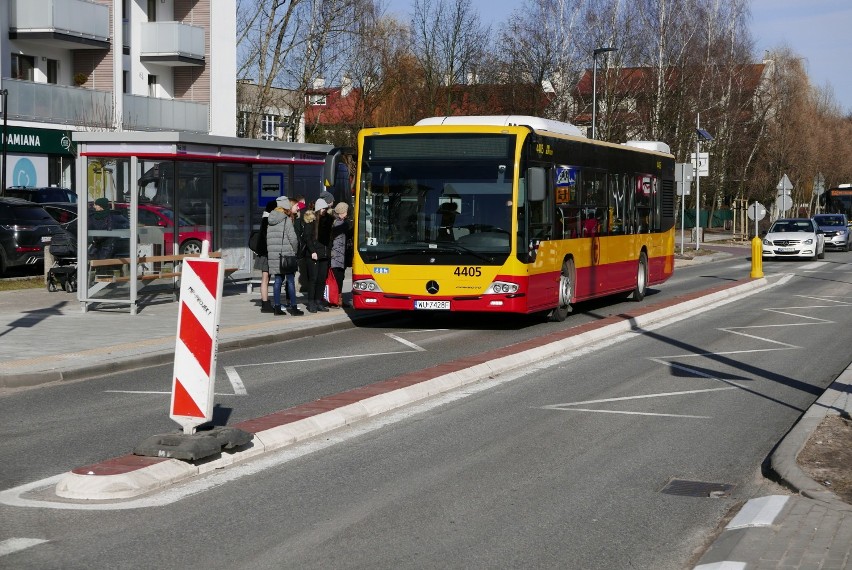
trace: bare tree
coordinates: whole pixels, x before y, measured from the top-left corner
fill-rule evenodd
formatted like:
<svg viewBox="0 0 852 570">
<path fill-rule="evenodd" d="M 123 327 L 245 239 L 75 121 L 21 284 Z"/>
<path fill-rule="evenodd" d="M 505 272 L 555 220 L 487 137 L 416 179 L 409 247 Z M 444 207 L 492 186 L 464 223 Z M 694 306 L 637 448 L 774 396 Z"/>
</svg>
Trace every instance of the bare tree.
<svg viewBox="0 0 852 570">
<path fill-rule="evenodd" d="M 426 99 L 427 113 L 449 113 L 453 105 L 454 90 L 441 87 L 475 83 L 478 71 L 486 53 L 482 46 L 487 46 L 490 28 L 482 25 L 469 0 L 415 0 L 412 27 L 412 53 L 417 60 L 422 73 L 422 83 Z M 447 98 L 439 101 L 439 96 Z"/>
<path fill-rule="evenodd" d="M 305 93 L 322 74 L 333 80 L 340 77 L 340 63 L 348 59 L 336 57 L 345 36 L 353 33 L 354 15 L 358 12 L 359 0 L 239 0 L 238 9 L 239 44 L 238 57 L 239 76 L 253 81 L 260 87 L 253 92 L 253 100 L 243 102 L 243 108 L 248 109 L 246 131 L 250 133 L 258 132 L 260 126 L 255 123 L 270 107 L 275 108 L 275 88 L 291 89 L 300 95 L 296 99 L 298 106 L 290 111 L 291 120 L 298 122 L 304 113 Z"/>
</svg>

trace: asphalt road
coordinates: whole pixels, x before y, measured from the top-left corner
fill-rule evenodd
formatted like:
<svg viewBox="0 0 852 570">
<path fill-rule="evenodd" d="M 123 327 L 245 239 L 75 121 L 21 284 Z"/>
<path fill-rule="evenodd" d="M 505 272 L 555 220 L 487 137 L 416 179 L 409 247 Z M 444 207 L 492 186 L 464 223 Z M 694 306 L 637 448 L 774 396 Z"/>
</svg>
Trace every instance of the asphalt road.
<svg viewBox="0 0 852 570">
<path fill-rule="evenodd" d="M 763 270 L 798 273 L 785 284 L 707 312 L 620 339 L 510 377 L 500 377 L 420 406 L 366 423 L 186 486 L 170 505 L 132 511 L 27 509 L 0 507 L 6 534 L 48 541 L 0 560 L 20 568 L 119 567 L 418 567 L 682 568 L 703 546 L 730 508 L 772 486 L 760 476 L 761 462 L 801 413 L 849 362 L 848 339 L 852 290 L 851 256 L 836 253 L 817 263 L 767 263 Z M 220 365 L 234 369 L 246 385 L 246 396 L 221 394 L 220 419 L 231 423 L 405 371 L 533 337 L 562 324 L 533 322 L 519 328 L 503 322 L 450 321 L 425 331 L 406 322 L 278 344 L 253 351 L 222 354 Z M 5 447 L 1 450 L 3 488 L 53 475 L 83 464 L 126 452 L 144 435 L 174 428 L 164 411 L 169 397 L 158 392 L 171 371 L 166 369 L 28 391 L 0 398 Z M 645 301 L 742 276 L 742 259 L 684 269 Z M 686 497 L 662 492 L 671 479 L 731 485 L 720 498 Z M 619 311 L 621 304 L 586 304 L 564 324 L 577 324 Z"/>
</svg>

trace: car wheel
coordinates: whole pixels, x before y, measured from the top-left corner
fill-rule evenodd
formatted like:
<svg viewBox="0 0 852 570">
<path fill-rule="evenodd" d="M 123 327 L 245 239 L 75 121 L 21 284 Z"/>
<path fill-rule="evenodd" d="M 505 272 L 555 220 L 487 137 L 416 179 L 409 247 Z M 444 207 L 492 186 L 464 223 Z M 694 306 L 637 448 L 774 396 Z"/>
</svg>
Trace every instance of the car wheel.
<svg viewBox="0 0 852 570">
<path fill-rule="evenodd" d="M 186 255 L 200 254 L 202 249 L 202 245 L 200 241 L 194 239 L 185 241 L 180 247 L 180 253 Z"/>
<path fill-rule="evenodd" d="M 819 252 L 817 258 L 820 259 L 824 259 L 825 255 L 825 247 L 822 247 L 824 248 L 820 251 Z"/>
<path fill-rule="evenodd" d="M 5 276 L 7 270 L 7 266 L 6 262 L 5 255 L 1 250 L 0 252 L 0 276 Z"/>
<path fill-rule="evenodd" d="M 568 259 L 563 264 L 561 271 L 559 283 L 559 295 L 557 307 L 551 310 L 549 317 L 552 322 L 561 322 L 566 319 L 571 310 L 570 304 L 573 298 L 573 288 L 576 281 L 575 266 L 572 259 Z"/>
<path fill-rule="evenodd" d="M 632 295 L 634 301 L 638 302 L 643 300 L 647 292 L 648 272 L 648 263 L 646 254 L 642 252 L 638 261 L 637 274 L 637 283 Z"/>
</svg>

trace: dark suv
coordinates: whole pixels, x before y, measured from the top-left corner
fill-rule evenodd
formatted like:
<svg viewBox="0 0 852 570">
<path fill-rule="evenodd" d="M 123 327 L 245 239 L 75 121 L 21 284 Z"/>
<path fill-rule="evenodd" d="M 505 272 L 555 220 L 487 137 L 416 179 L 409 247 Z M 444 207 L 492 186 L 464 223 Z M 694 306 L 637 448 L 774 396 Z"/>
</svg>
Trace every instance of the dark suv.
<svg viewBox="0 0 852 570">
<path fill-rule="evenodd" d="M 6 188 L 5 192 L 5 196 L 19 198 L 37 203 L 58 202 L 77 203 L 77 196 L 75 192 L 69 189 L 58 187 L 24 187 L 14 186 Z"/>
<path fill-rule="evenodd" d="M 43 263 L 44 255 L 43 247 L 49 244 L 53 235 L 65 232 L 58 223 L 40 205 L 18 198 L 0 197 L 0 275 L 4 275 L 9 267 L 13 267 Z"/>
</svg>

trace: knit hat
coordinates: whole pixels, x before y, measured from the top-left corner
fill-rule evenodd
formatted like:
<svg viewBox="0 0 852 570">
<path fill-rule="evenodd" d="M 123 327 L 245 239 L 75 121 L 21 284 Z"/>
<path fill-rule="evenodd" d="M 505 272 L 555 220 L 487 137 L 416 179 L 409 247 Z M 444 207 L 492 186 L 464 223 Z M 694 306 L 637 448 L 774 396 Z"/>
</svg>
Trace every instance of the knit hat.
<svg viewBox="0 0 852 570">
<path fill-rule="evenodd" d="M 324 199 L 320 198 L 315 202 L 314 211 L 318 212 L 327 209 L 329 206 L 327 202 Z"/>
<path fill-rule="evenodd" d="M 334 209 L 335 213 L 340 214 L 348 214 L 349 206 L 346 202 L 341 202 L 336 205 Z"/>
<path fill-rule="evenodd" d="M 97 205 L 106 210 L 110 208 L 110 202 L 107 198 L 103 197 L 99 198 L 94 201 L 95 205 Z"/>
<path fill-rule="evenodd" d="M 286 196 L 281 196 L 276 199 L 276 200 L 278 207 L 282 208 L 286 210 L 290 210 L 291 206 L 291 204 L 289 200 Z"/>
</svg>

